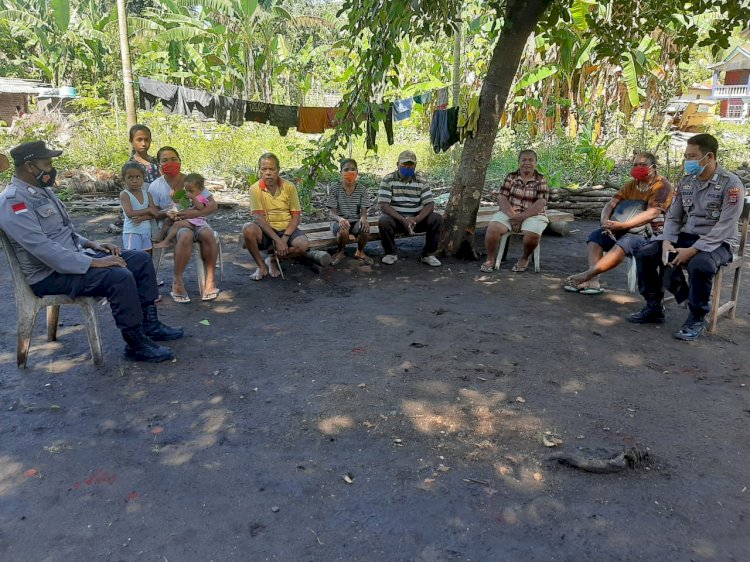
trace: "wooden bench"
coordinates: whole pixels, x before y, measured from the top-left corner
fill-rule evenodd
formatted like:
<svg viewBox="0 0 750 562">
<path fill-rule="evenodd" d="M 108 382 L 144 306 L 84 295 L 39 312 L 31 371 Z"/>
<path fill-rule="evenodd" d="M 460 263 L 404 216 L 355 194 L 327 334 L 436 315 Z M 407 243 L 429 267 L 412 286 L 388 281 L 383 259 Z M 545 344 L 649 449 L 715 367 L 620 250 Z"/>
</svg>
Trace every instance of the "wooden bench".
<svg viewBox="0 0 750 562">
<path fill-rule="evenodd" d="M 323 248 L 336 245 L 336 237 L 330 232 L 330 221 L 325 222 L 311 223 L 300 225 L 300 230 L 305 233 L 310 242 L 310 248 L 313 249 Z M 574 215 L 567 212 L 556 210 L 547 210 L 546 213 L 550 221 L 549 229 L 562 234 L 567 232 L 567 223 L 574 221 Z M 480 207 L 477 217 L 476 229 L 486 228 L 491 218 L 498 210 L 498 206 Z M 370 240 L 375 240 L 379 239 L 379 231 L 375 217 L 370 217 L 372 223 L 370 229 Z M 553 223 L 559 228 L 552 228 Z M 441 215 L 443 210 L 438 210 Z"/>
</svg>

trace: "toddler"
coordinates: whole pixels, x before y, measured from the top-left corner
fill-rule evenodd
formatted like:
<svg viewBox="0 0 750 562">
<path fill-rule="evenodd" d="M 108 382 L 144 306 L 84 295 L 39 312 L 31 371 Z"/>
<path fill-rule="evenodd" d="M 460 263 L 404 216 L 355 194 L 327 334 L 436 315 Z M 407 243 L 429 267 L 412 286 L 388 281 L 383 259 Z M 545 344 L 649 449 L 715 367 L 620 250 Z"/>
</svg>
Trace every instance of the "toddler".
<svg viewBox="0 0 750 562">
<path fill-rule="evenodd" d="M 144 183 L 144 172 L 142 166 L 134 161 L 129 161 L 122 167 L 122 178 L 126 189 L 120 193 L 120 203 L 124 214 L 123 239 L 124 248 L 130 250 L 142 250 L 150 252 L 151 248 L 152 220 L 159 216 L 159 212 L 152 198 L 148 192 L 143 189 Z"/>
<path fill-rule="evenodd" d="M 182 228 L 187 228 L 193 231 L 197 228 L 201 228 L 207 226 L 206 218 L 199 217 L 174 221 L 174 219 L 180 211 L 175 208 L 167 212 L 168 218 L 164 220 L 164 224 L 162 234 L 166 234 L 161 242 L 154 245 L 155 248 L 168 248 L 173 244 L 178 232 Z M 209 201 L 204 193 L 205 189 L 205 179 L 199 174 L 190 174 L 185 177 L 184 186 L 185 194 L 187 198 L 191 203 L 190 209 L 202 210 Z"/>
</svg>

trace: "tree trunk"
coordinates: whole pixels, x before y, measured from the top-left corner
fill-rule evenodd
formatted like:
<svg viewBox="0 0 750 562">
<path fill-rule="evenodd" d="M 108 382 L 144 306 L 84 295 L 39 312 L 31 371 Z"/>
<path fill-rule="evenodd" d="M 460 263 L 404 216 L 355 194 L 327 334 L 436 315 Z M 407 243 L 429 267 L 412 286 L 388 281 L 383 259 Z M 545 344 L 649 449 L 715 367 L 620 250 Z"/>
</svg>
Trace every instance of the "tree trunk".
<svg viewBox="0 0 750 562">
<path fill-rule="evenodd" d="M 117 0 L 118 23 L 123 79 L 124 97 L 128 128 L 134 126 L 137 121 L 137 117 L 133 84 L 133 79 L 130 52 L 128 39 L 127 16 L 125 0 Z"/>
<path fill-rule="evenodd" d="M 474 243 L 477 214 L 494 143 L 502 113 L 527 40 L 550 2 L 543 0 L 523 0 L 509 3 L 507 22 L 494 48 L 487 75 L 480 93 L 480 112 L 476 135 L 466 141 L 444 216 L 444 226 L 440 244 L 440 251 L 464 259 L 477 259 Z"/>
</svg>

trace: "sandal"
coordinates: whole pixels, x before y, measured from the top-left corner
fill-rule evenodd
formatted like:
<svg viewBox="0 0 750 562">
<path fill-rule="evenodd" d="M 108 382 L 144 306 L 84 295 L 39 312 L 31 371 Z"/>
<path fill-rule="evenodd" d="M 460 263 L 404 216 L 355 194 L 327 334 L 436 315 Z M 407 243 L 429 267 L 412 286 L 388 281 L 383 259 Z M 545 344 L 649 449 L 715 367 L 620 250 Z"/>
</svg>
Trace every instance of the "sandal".
<svg viewBox="0 0 750 562">
<path fill-rule="evenodd" d="M 170 294 L 171 298 L 177 303 L 189 303 L 192 301 L 191 300 L 188 294 L 181 294 L 171 291 Z"/>
<path fill-rule="evenodd" d="M 201 297 L 202 302 L 203 301 L 210 301 L 215 300 L 218 296 L 220 292 L 221 291 L 217 289 L 206 294 Z"/>
<path fill-rule="evenodd" d="M 374 260 L 365 254 L 364 253 L 360 255 L 355 255 L 355 258 L 359 260 L 363 265 L 372 265 L 374 264 Z"/>
<path fill-rule="evenodd" d="M 494 269 L 493 264 L 490 262 L 484 262 L 480 267 L 480 271 L 486 273 L 491 273 Z"/>
<path fill-rule="evenodd" d="M 583 288 L 578 291 L 580 294 L 587 295 L 597 295 L 601 294 L 606 291 L 605 290 L 604 288 L 598 287 L 585 287 L 587 288 Z"/>
<path fill-rule="evenodd" d="M 520 266 L 516 263 L 512 268 L 511 271 L 514 272 L 524 272 L 527 270 L 528 266 Z"/>
</svg>

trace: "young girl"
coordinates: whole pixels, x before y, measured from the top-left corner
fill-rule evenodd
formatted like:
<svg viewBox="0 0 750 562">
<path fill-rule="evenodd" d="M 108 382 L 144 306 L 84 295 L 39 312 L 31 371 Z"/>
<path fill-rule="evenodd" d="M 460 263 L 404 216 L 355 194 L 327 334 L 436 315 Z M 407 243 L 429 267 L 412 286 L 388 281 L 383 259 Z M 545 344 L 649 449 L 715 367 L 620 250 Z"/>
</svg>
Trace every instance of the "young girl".
<svg viewBox="0 0 750 562">
<path fill-rule="evenodd" d="M 194 231 L 203 227 L 207 226 L 206 218 L 200 217 L 182 220 L 172 222 L 179 211 L 167 211 L 171 218 L 165 219 L 162 234 L 163 236 L 168 228 L 168 232 L 162 241 L 154 245 L 155 248 L 168 248 L 173 244 L 178 232 L 182 228 L 187 228 Z M 205 190 L 205 179 L 199 174 L 192 173 L 186 176 L 184 183 L 185 194 L 187 198 L 191 203 L 190 209 L 202 210 L 208 202 Z"/>
<path fill-rule="evenodd" d="M 156 180 L 160 175 L 158 164 L 155 159 L 148 155 L 148 151 L 150 147 L 152 138 L 150 129 L 145 125 L 137 124 L 132 126 L 129 132 L 129 137 L 133 152 L 130 160 L 141 165 L 144 171 L 144 180 L 147 185 Z"/>
<path fill-rule="evenodd" d="M 121 206 L 125 216 L 123 230 L 123 244 L 125 249 L 150 251 L 152 247 L 151 238 L 151 221 L 157 217 L 159 213 L 152 198 L 144 188 L 144 173 L 141 165 L 130 160 L 122 167 L 122 178 L 126 188 L 120 194 Z"/>
</svg>

